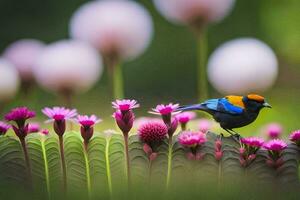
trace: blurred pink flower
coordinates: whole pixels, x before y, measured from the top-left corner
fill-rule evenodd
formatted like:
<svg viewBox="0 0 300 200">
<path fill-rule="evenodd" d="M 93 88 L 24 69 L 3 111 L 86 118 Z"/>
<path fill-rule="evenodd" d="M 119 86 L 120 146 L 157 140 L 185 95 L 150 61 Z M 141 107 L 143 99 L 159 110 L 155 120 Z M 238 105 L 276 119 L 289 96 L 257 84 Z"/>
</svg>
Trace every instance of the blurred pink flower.
<svg viewBox="0 0 300 200">
<path fill-rule="evenodd" d="M 207 141 L 205 134 L 201 132 L 184 131 L 179 135 L 178 140 L 180 144 L 186 147 L 193 148 L 203 144 Z"/>
<path fill-rule="evenodd" d="M 36 133 L 40 131 L 40 124 L 35 122 L 31 123 L 29 123 L 28 126 L 28 133 Z"/>
<path fill-rule="evenodd" d="M 4 52 L 3 57 L 10 61 L 17 69 L 19 72 L 23 80 L 30 80 L 33 78 L 34 64 L 35 63 L 37 58 L 42 50 L 44 46 L 45 45 L 41 42 L 37 40 L 31 39 L 23 39 L 15 42 L 11 44 L 6 48 Z"/>
<path fill-rule="evenodd" d="M 249 137 L 245 138 L 241 138 L 241 143 L 248 146 L 252 147 L 259 148 L 264 144 L 264 140 L 262 138 L 254 137 Z"/>
<path fill-rule="evenodd" d="M 131 59 L 136 57 L 142 53 L 148 46 L 152 38 L 153 32 L 153 27 L 151 17 L 145 8 L 135 1 L 111 0 L 104 0 L 100 1 L 95 1 L 89 2 L 80 7 L 73 15 L 70 24 L 70 33 L 71 37 L 88 42 L 100 51 L 104 57 L 116 57 L 122 59 Z"/>
<path fill-rule="evenodd" d="M 19 107 L 12 109 L 9 113 L 5 115 L 5 120 L 10 121 L 15 121 L 19 127 L 21 127 L 25 125 L 25 121 L 28 119 L 35 117 L 35 112 L 30 110 L 26 107 Z"/>
<path fill-rule="evenodd" d="M 151 112 L 150 110 L 150 113 L 160 115 L 171 115 L 179 106 L 179 104 L 176 104 L 170 103 L 166 105 L 162 104 L 156 106 L 156 108 L 153 108 Z"/>
<path fill-rule="evenodd" d="M 295 130 L 297 131 L 292 132 L 290 136 L 289 137 L 290 140 L 295 143 L 299 146 L 300 146 L 300 130 Z"/>
<path fill-rule="evenodd" d="M 191 120 L 195 119 L 196 115 L 196 113 L 194 112 L 183 112 L 178 114 L 174 117 L 176 117 L 178 119 L 179 123 L 183 123 L 185 124 L 189 122 Z"/>
<path fill-rule="evenodd" d="M 268 124 L 266 127 L 266 133 L 268 136 L 269 137 L 273 139 L 278 138 L 279 138 L 283 131 L 283 127 L 278 123 L 270 123 L 272 124 Z"/>
<path fill-rule="evenodd" d="M 49 130 L 48 129 L 44 129 L 39 132 L 43 135 L 47 135 L 45 136 L 49 135 Z"/>
<path fill-rule="evenodd" d="M 0 121 L 0 135 L 5 135 L 6 133 L 11 127 L 10 125 L 5 123 L 5 122 Z"/>
<path fill-rule="evenodd" d="M 211 129 L 212 125 L 212 121 L 207 119 L 203 119 L 205 118 L 201 119 L 198 121 L 198 126 L 200 131 L 204 133 L 205 133 Z"/>
</svg>

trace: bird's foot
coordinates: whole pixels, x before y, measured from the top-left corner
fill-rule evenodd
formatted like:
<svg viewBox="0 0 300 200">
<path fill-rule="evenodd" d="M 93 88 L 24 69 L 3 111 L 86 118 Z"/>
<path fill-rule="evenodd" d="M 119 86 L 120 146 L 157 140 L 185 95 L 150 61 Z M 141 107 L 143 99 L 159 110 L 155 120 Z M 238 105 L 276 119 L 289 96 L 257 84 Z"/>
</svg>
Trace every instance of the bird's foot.
<svg viewBox="0 0 300 200">
<path fill-rule="evenodd" d="M 240 134 L 235 134 L 233 135 L 232 136 L 232 137 L 236 142 L 240 144 L 241 137 Z"/>
</svg>

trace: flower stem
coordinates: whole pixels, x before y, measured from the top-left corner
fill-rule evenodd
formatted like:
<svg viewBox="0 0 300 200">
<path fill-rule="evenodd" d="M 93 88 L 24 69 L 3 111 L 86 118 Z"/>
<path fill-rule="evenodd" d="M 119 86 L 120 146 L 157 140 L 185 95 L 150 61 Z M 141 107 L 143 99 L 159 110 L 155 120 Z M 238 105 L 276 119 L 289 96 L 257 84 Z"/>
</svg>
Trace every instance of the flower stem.
<svg viewBox="0 0 300 200">
<path fill-rule="evenodd" d="M 42 151 L 44 163 L 45 175 L 46 183 L 48 198 L 50 200 L 51 198 L 50 184 L 49 177 L 49 172 L 48 161 L 46 151 L 45 144 L 45 140 L 43 139 L 42 138 L 41 143 Z"/>
<path fill-rule="evenodd" d="M 59 136 L 59 145 L 60 149 L 61 165 L 62 169 L 63 183 L 63 190 L 66 194 L 67 188 L 67 183 L 66 168 L 66 164 L 64 154 L 64 147 L 63 136 Z"/>
<path fill-rule="evenodd" d="M 130 190 L 131 180 L 130 165 L 129 150 L 128 137 L 128 133 L 124 134 L 125 152 L 126 166 L 127 177 L 128 187 Z"/>
<path fill-rule="evenodd" d="M 173 143 L 172 136 L 169 137 L 168 148 L 169 146 L 168 151 L 168 161 L 167 176 L 166 188 L 169 189 L 170 181 L 171 177 L 172 161 L 172 157 Z"/>
<path fill-rule="evenodd" d="M 197 40 L 198 52 L 198 59 L 197 78 L 197 93 L 199 96 L 199 101 L 201 102 L 207 99 L 208 97 L 208 92 L 207 73 L 207 36 L 206 31 L 205 29 L 201 29 L 203 30 L 199 31 Z"/>
<path fill-rule="evenodd" d="M 84 142 L 84 158 L 85 160 L 86 174 L 87 189 L 88 191 L 88 199 L 91 199 L 91 186 L 90 173 L 90 169 L 88 157 L 88 143 Z"/>
<path fill-rule="evenodd" d="M 110 83 L 110 89 L 112 93 L 112 98 L 115 99 L 121 99 L 124 97 L 123 84 L 123 76 L 121 64 L 116 60 L 118 59 L 111 59 L 111 60 L 107 62 L 108 71 L 109 75 Z"/>
<path fill-rule="evenodd" d="M 112 184 L 111 175 L 110 166 L 109 155 L 109 151 L 110 137 L 106 138 L 105 156 L 106 163 L 106 167 L 108 186 L 110 197 L 112 197 Z"/>
<path fill-rule="evenodd" d="M 27 145 L 25 139 L 26 138 L 20 138 L 21 145 L 23 150 L 25 161 L 26 166 L 27 170 L 27 176 L 30 187 L 32 187 L 32 180 L 31 167 L 28 151 Z"/>
</svg>

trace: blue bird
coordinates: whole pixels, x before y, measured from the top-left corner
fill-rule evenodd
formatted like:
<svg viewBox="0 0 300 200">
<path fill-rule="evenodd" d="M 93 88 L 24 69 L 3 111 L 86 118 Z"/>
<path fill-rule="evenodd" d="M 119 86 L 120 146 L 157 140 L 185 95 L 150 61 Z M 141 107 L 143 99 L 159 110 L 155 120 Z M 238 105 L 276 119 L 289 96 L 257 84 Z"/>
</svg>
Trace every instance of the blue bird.
<svg viewBox="0 0 300 200">
<path fill-rule="evenodd" d="M 237 133 L 232 129 L 245 126 L 255 121 L 258 116 L 261 109 L 266 107 L 271 109 L 271 105 L 266 102 L 265 98 L 259 95 L 255 94 L 251 94 L 244 96 L 234 96 L 232 95 L 217 99 L 211 99 L 199 104 L 190 105 L 178 107 L 177 111 L 185 111 L 198 110 L 206 112 L 210 114 L 214 118 L 216 122 L 218 122 L 222 128 L 232 135 L 240 137 L 238 133 Z"/>
</svg>

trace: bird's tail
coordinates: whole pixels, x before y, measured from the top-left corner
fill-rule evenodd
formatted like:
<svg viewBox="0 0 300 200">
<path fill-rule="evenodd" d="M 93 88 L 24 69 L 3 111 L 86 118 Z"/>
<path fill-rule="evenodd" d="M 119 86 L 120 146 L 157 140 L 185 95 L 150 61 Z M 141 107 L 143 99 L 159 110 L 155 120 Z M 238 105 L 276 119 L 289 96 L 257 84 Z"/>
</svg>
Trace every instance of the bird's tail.
<svg viewBox="0 0 300 200">
<path fill-rule="evenodd" d="M 181 106 L 175 111 L 187 111 L 200 110 L 205 111 L 206 109 L 207 108 L 202 105 L 204 104 L 195 104 L 193 105 L 189 105 Z"/>
</svg>

